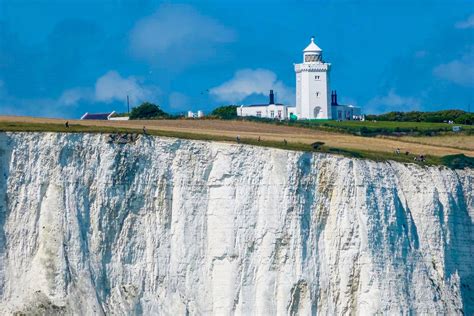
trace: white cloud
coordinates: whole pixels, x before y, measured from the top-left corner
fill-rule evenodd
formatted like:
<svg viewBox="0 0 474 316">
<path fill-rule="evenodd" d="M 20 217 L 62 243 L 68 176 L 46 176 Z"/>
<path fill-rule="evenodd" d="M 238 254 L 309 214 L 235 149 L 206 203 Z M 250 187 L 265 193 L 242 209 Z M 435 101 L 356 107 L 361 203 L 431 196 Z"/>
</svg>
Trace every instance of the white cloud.
<svg viewBox="0 0 474 316">
<path fill-rule="evenodd" d="M 144 85 L 135 77 L 131 76 L 127 78 L 121 77 L 119 73 L 115 71 L 110 71 L 98 79 L 95 85 L 95 100 L 108 103 L 108 102 L 125 100 L 127 95 L 129 95 L 131 102 L 135 103 L 137 102 L 149 100 L 150 101 L 155 97 L 159 90 L 156 86 Z"/>
<path fill-rule="evenodd" d="M 31 99 L 21 98 L 17 98 L 7 94 L 2 94 L 4 95 L 0 95 L 0 115 L 14 115 L 27 116 L 50 117 L 66 117 L 69 115 L 68 111 L 66 107 L 60 105 L 57 100 L 53 99 L 43 98 Z"/>
<path fill-rule="evenodd" d="M 170 66 L 180 67 L 180 64 L 190 64 L 199 61 L 212 55 L 217 45 L 234 41 L 235 37 L 234 31 L 221 24 L 215 19 L 203 15 L 190 6 L 186 5 L 163 5 L 152 15 L 139 20 L 131 31 L 129 44 L 131 51 L 136 57 L 144 59 L 152 63 L 168 62 L 175 62 L 176 64 Z"/>
<path fill-rule="evenodd" d="M 93 98 L 93 93 L 92 89 L 88 88 L 82 88 L 78 87 L 80 88 L 75 88 L 64 91 L 58 100 L 59 103 L 70 106 L 70 105 L 74 105 L 82 99 L 92 100 Z"/>
<path fill-rule="evenodd" d="M 270 89 L 274 90 L 277 96 L 277 102 L 292 104 L 295 102 L 294 97 L 294 89 L 288 87 L 282 82 L 278 80 L 275 73 L 266 69 L 243 69 L 236 72 L 233 78 L 226 82 L 210 90 L 210 94 L 220 101 L 222 101 L 234 103 L 242 101 L 247 97 L 255 94 L 258 95 L 268 95 Z"/>
<path fill-rule="evenodd" d="M 458 60 L 454 60 L 450 62 L 436 66 L 433 70 L 433 74 L 439 78 L 450 81 L 462 86 L 473 87 L 474 85 L 474 46 L 469 53 L 465 54 L 462 58 Z"/>
<path fill-rule="evenodd" d="M 420 99 L 412 97 L 407 97 L 401 96 L 396 93 L 394 89 L 391 89 L 386 95 L 382 96 L 377 96 L 373 98 L 368 102 L 364 108 L 364 112 L 369 114 L 376 113 L 388 112 L 393 111 L 405 111 L 414 110 L 420 107 Z"/>
<path fill-rule="evenodd" d="M 145 85 L 136 77 L 132 76 L 125 78 L 115 71 L 110 71 L 97 79 L 94 88 L 84 87 L 79 87 L 67 90 L 63 92 L 59 99 L 59 102 L 65 105 L 73 105 L 82 100 L 86 100 L 92 102 L 98 102 L 109 103 L 115 101 L 125 101 L 128 94 L 131 104 L 134 104 L 145 101 L 152 101 L 159 93 L 158 87 L 151 85 Z"/>
<path fill-rule="evenodd" d="M 97 79 L 93 87 L 78 87 L 66 90 L 57 99 L 49 98 L 30 99 L 18 98 L 9 95 L 0 79 L 0 114 L 33 115 L 58 117 L 67 116 L 68 112 L 81 101 L 107 103 L 118 101 L 125 102 L 127 95 L 130 97 L 130 102 L 132 106 L 145 101 L 155 101 L 161 92 L 157 86 L 144 84 L 137 76 L 122 77 L 117 71 L 109 71 Z"/>
<path fill-rule="evenodd" d="M 0 79 L 0 115 L 18 115 L 29 116 L 52 117 L 63 117 L 67 115 L 65 108 L 60 106 L 56 99 L 38 98 L 34 99 L 30 98 L 18 98 L 9 94 L 3 81 Z"/>
<path fill-rule="evenodd" d="M 457 22 L 455 25 L 456 28 L 463 29 L 470 28 L 474 28 L 474 14 L 471 14 L 466 20 Z"/>
</svg>

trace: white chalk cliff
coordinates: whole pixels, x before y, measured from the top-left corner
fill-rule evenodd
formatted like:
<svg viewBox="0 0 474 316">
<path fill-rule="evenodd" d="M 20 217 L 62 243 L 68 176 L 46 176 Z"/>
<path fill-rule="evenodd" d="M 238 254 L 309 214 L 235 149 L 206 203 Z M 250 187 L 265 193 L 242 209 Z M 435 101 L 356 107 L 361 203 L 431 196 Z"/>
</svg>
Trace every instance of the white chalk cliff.
<svg viewBox="0 0 474 316">
<path fill-rule="evenodd" d="M 45 133 L 0 133 L 0 314 L 78 314 L 213 315 L 410 314 L 474 314 L 474 170 L 453 170 L 443 167 L 428 167 L 392 162 L 376 162 L 315 153 L 305 153 L 233 144 L 152 137 L 143 137 L 131 144 L 108 144 L 106 135 Z"/>
</svg>

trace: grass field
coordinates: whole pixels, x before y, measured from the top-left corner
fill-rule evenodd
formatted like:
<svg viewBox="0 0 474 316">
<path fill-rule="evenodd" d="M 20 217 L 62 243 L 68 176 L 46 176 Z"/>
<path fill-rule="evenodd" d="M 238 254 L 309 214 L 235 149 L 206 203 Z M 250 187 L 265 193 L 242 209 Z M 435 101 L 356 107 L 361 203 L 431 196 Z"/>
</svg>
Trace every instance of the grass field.
<svg viewBox="0 0 474 316">
<path fill-rule="evenodd" d="M 279 123 L 271 120 L 262 119 L 261 121 L 273 124 L 281 124 L 332 131 L 348 133 L 356 135 L 370 136 L 383 135 L 414 135 L 418 136 L 429 135 L 429 136 L 447 133 L 452 133 L 453 126 L 460 126 L 462 130 L 461 134 L 467 134 L 474 135 L 474 126 L 457 124 L 453 125 L 445 123 L 409 122 L 375 121 L 320 121 L 316 120 L 306 121 L 287 121 Z"/>
<path fill-rule="evenodd" d="M 423 136 L 415 137 L 411 136 L 393 137 L 384 137 L 387 139 L 391 139 L 400 140 L 404 142 L 408 142 L 420 144 L 449 147 L 457 149 L 470 150 L 474 150 L 474 136 L 458 135 L 440 135 L 442 136 L 430 137 Z"/>
<path fill-rule="evenodd" d="M 321 122 L 321 124 L 331 126 L 349 128 L 356 128 L 365 127 L 369 129 L 377 129 L 381 128 L 394 129 L 405 129 L 425 131 L 426 130 L 443 130 L 448 131 L 452 130 L 453 125 L 445 123 L 438 123 L 416 122 L 404 122 L 382 121 L 344 121 L 340 122 L 334 121 Z M 455 124 L 457 126 L 462 126 L 463 129 L 474 129 L 474 126 L 465 125 L 461 125 Z"/>
<path fill-rule="evenodd" d="M 435 140 L 444 136 L 423 138 L 417 143 L 413 139 L 395 138 L 364 137 L 341 133 L 298 127 L 243 121 L 199 120 L 164 120 L 142 121 L 91 121 L 69 120 L 70 128 L 64 126 L 65 120 L 24 117 L 0 117 L 0 131 L 41 131 L 64 132 L 98 132 L 102 133 L 119 132 L 133 132 L 142 133 L 145 125 L 149 134 L 160 136 L 173 137 L 192 139 L 234 142 L 238 134 L 241 138 L 242 143 L 295 150 L 312 151 L 311 143 L 318 141 L 326 143 L 320 151 L 340 154 L 348 156 L 382 160 L 413 161 L 414 155 L 424 154 L 429 157 L 428 163 L 441 164 L 441 157 L 449 155 L 462 154 L 474 158 L 474 148 L 467 146 L 460 146 L 459 143 L 466 142 L 470 143 L 474 141 L 474 136 L 463 136 L 462 141 L 458 142 L 454 139 L 445 138 L 439 141 Z M 408 151 L 410 155 L 394 155 L 394 151 L 398 148 L 403 152 Z M 425 139 L 432 139 L 431 144 Z"/>
</svg>

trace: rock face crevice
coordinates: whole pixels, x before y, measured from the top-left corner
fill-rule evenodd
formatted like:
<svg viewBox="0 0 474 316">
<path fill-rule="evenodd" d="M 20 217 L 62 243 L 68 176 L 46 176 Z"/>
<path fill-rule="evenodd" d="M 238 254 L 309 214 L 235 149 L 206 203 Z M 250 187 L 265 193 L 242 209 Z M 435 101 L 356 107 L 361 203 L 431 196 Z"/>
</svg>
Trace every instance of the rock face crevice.
<svg viewBox="0 0 474 316">
<path fill-rule="evenodd" d="M 377 162 L 320 154 L 303 153 L 240 145 L 143 136 L 131 144 L 108 143 L 106 134 L 0 133 L 0 314 L 212 314 L 269 315 L 354 314 L 474 314 L 474 171 L 420 166 L 390 162 Z"/>
</svg>

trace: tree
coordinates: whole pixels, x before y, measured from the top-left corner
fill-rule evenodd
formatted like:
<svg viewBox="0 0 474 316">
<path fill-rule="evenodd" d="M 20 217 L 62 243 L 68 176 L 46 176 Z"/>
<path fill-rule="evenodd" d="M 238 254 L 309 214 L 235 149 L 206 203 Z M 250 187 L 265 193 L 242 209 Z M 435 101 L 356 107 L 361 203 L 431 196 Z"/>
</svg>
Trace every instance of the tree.
<svg viewBox="0 0 474 316">
<path fill-rule="evenodd" d="M 140 119 L 146 119 L 163 118 L 170 117 L 167 113 L 160 109 L 160 107 L 152 103 L 147 102 L 143 102 L 140 106 L 133 108 L 130 114 L 130 118 L 131 120 Z"/>
<path fill-rule="evenodd" d="M 474 124 L 474 114 L 466 113 L 460 116 L 455 119 L 455 123 L 459 124 L 463 124 L 470 125 Z"/>
<path fill-rule="evenodd" d="M 391 112 L 383 114 L 375 115 L 366 115 L 367 120 L 390 121 L 419 122 L 425 122 L 440 123 L 444 122 L 453 121 L 459 124 L 472 124 L 474 121 L 474 114 L 470 113 L 460 110 L 441 110 L 443 111 L 427 112 L 420 112 L 416 111 L 408 112 Z"/>
<path fill-rule="evenodd" d="M 229 105 L 227 106 L 222 106 L 215 109 L 211 112 L 211 116 L 214 116 L 223 119 L 233 119 L 237 117 L 237 106 L 233 105 Z"/>
</svg>

